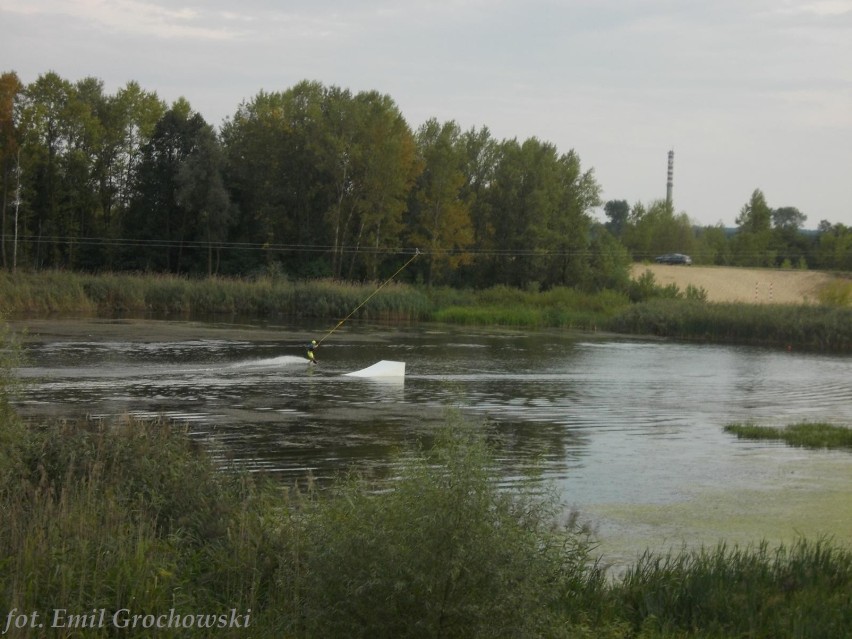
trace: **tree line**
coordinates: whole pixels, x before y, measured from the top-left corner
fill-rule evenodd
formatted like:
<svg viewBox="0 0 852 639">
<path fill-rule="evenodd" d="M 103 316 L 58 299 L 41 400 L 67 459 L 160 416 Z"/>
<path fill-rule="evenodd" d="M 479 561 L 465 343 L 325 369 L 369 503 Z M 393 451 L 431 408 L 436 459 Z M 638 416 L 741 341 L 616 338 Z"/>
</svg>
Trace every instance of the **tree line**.
<svg viewBox="0 0 852 639">
<path fill-rule="evenodd" d="M 620 240 L 635 259 L 642 259 L 674 250 L 691 255 L 696 264 L 796 268 L 814 268 L 844 271 L 852 271 L 852 228 L 839 223 L 833 224 L 825 220 L 820 222 L 816 231 L 806 231 L 801 228 L 808 217 L 796 207 L 788 206 L 776 208 L 770 207 L 763 192 L 757 188 L 741 209 L 733 229 L 720 225 L 699 227 L 692 224 L 686 213 L 675 214 L 665 201 L 657 201 L 646 207 L 641 202 L 632 206 L 625 200 L 611 200 L 604 204 L 607 230 Z"/>
<path fill-rule="evenodd" d="M 2 220 L 0 258 L 3 268 L 162 272 L 205 275 L 283 274 L 295 278 L 377 279 L 395 271 L 418 248 L 424 254 L 405 275 L 428 285 L 542 287 L 565 285 L 591 290 L 624 285 L 630 261 L 669 251 L 689 252 L 704 263 L 808 266 L 852 270 L 852 230 L 840 224 L 821 223 L 819 234 L 807 236 L 799 228 L 805 217 L 794 208 L 771 210 L 758 190 L 742 211 L 735 235 L 720 227 L 694 228 L 685 213 L 677 214 L 664 201 L 631 206 L 619 199 L 605 203 L 607 224 L 596 223 L 591 212 L 603 204 L 593 170 L 584 168 L 575 150 L 561 154 L 553 144 L 535 138 L 496 140 L 486 127 L 462 130 L 456 122 L 431 119 L 413 130 L 391 97 L 374 91 L 357 92 L 306 80 L 281 92 L 262 92 L 242 103 L 217 131 L 183 97 L 170 105 L 132 81 L 110 95 L 96 77 L 71 82 L 50 71 L 25 86 L 13 71 L 0 74 L 0 167 L 2 171 Z"/>
</svg>

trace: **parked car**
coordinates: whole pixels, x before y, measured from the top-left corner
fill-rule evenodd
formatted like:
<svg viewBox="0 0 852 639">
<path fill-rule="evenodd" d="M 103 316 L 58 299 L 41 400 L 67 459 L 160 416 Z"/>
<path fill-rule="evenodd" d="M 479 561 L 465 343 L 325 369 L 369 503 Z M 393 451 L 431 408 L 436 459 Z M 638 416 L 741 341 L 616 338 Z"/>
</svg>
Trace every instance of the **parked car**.
<svg viewBox="0 0 852 639">
<path fill-rule="evenodd" d="M 672 253 L 659 256 L 655 258 L 655 262 L 663 264 L 681 264 L 688 265 L 692 264 L 692 258 L 688 255 L 677 253 Z"/>
</svg>

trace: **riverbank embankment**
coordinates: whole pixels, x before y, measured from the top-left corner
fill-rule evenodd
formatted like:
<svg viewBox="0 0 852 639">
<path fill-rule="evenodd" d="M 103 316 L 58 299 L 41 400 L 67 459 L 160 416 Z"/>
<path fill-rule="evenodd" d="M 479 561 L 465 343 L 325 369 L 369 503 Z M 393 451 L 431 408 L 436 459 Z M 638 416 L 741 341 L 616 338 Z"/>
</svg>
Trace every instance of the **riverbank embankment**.
<svg viewBox="0 0 852 639">
<path fill-rule="evenodd" d="M 652 273 L 633 282 L 627 291 L 606 290 L 592 293 L 564 287 L 541 291 L 497 286 L 483 290 L 459 290 L 392 283 L 378 290 L 375 283 L 356 284 L 326 280 L 293 282 L 284 278 L 264 278 L 247 280 L 212 278 L 195 280 L 172 276 L 116 274 L 93 275 L 62 272 L 0 274 L 0 314 L 10 318 L 29 318 L 71 314 L 117 319 L 123 317 L 189 318 L 224 318 L 247 317 L 270 321 L 292 318 L 350 319 L 389 322 L 434 321 L 464 325 L 572 329 L 664 337 L 707 342 L 751 344 L 842 353 L 852 352 L 852 306 L 840 303 L 762 304 L 712 302 L 706 290 L 689 283 L 684 291 L 675 284 L 661 285 Z"/>
</svg>

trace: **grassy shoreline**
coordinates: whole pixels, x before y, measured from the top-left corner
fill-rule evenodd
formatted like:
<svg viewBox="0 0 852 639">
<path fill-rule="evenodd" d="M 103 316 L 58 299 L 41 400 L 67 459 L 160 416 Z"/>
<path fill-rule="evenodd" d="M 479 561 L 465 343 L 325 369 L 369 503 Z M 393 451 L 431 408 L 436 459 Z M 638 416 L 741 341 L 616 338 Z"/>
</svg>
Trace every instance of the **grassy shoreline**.
<svg viewBox="0 0 852 639">
<path fill-rule="evenodd" d="M 284 490 L 260 477 L 221 467 L 179 427 L 164 421 L 22 423 L 8 415 L 0 421 L 0 505 L 5 513 L 0 526 L 0 556 L 8 558 L 0 575 L 0 596 L 8 609 L 49 612 L 59 607 L 77 615 L 103 610 L 108 620 L 122 608 L 152 620 L 173 609 L 178 616 L 202 613 L 250 615 L 250 628 L 180 629 L 176 637 L 538 636 L 595 638 L 832 637 L 852 623 L 852 550 L 823 537 L 774 546 L 761 542 L 641 554 L 618 579 L 608 579 L 589 532 L 572 517 L 562 518 L 560 505 L 546 492 L 500 491 L 484 428 L 450 419 L 432 449 L 401 452 L 393 488 L 357 477 L 342 477 L 327 489 Z M 114 627 L 58 630 L 48 636 L 115 636 Z M 150 628 L 121 629 L 122 637 L 150 636 Z M 39 629 L 23 629 L 15 637 L 45 636 Z"/>
<path fill-rule="evenodd" d="M 392 283 L 374 295 L 376 283 L 353 284 L 324 280 L 293 282 L 283 278 L 235 279 L 191 279 L 160 275 L 94 274 L 55 272 L 0 274 L 0 312 L 10 317 L 76 313 L 107 317 L 120 315 L 174 318 L 233 315 L 273 318 L 277 317 L 342 319 L 356 309 L 354 319 L 400 322 L 432 321 L 471 325 L 574 329 L 666 337 L 696 341 L 763 345 L 841 353 L 852 353 L 852 307 L 821 305 L 760 305 L 709 303 L 701 300 L 700 292 L 657 287 L 650 277 L 635 283 L 629 294 L 612 291 L 586 293 L 565 287 L 544 291 L 525 291 L 499 286 L 480 291 L 435 289 Z"/>
</svg>

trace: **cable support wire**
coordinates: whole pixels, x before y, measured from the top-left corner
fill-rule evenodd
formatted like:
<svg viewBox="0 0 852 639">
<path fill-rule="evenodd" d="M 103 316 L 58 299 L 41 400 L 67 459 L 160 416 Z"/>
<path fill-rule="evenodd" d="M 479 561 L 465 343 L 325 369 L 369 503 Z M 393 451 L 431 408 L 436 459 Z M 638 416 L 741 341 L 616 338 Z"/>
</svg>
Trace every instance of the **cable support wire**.
<svg viewBox="0 0 852 639">
<path fill-rule="evenodd" d="M 222 249 L 282 251 L 326 253 L 336 251 L 346 254 L 408 254 L 415 249 L 396 247 L 377 247 L 345 245 L 336 248 L 330 245 L 302 244 L 275 244 L 225 241 L 183 240 L 173 240 L 158 238 L 145 239 L 141 238 L 108 238 L 57 236 L 19 236 L 19 243 L 49 243 L 108 246 L 113 247 L 188 248 L 207 248 L 211 246 Z M 567 251 L 555 249 L 529 248 L 495 249 L 446 247 L 436 247 L 431 250 L 416 250 L 423 255 L 450 255 L 467 254 L 489 256 L 523 257 L 532 256 L 592 256 L 594 251 L 584 250 Z"/>
<path fill-rule="evenodd" d="M 330 245 L 292 244 L 279 244 L 221 241 L 152 239 L 130 238 L 108 238 L 45 236 L 19 236 L 19 243 L 47 243 L 108 246 L 117 247 L 183 248 L 207 248 L 211 246 L 218 248 L 248 250 L 287 251 L 328 253 L 336 249 Z M 415 249 L 396 247 L 381 247 L 349 246 L 345 245 L 336 248 L 340 253 L 383 254 L 409 254 Z"/>
<path fill-rule="evenodd" d="M 323 253 L 335 251 L 335 247 L 328 245 L 296 244 L 279 244 L 221 241 L 185 240 L 173 240 L 158 238 L 145 239 L 139 238 L 108 238 L 61 236 L 30 236 L 19 236 L 19 243 L 48 243 L 109 246 L 116 247 L 187 248 L 206 248 L 210 246 L 233 249 L 310 252 L 319 252 Z M 437 248 L 431 251 L 418 251 L 422 254 L 456 254 L 460 253 L 517 255 L 526 253 L 531 254 L 561 254 L 562 252 L 543 252 L 539 249 L 513 250 L 463 249 L 455 248 Z M 377 247 L 345 245 L 336 248 L 340 253 L 381 254 L 409 254 L 413 249 L 394 247 Z"/>
<path fill-rule="evenodd" d="M 409 254 L 415 249 L 399 247 L 376 247 L 349 245 L 340 246 L 309 244 L 287 244 L 223 241 L 183 240 L 174 240 L 159 238 L 112 238 L 26 235 L 18 237 L 18 244 L 58 243 L 94 246 L 124 247 L 175 248 L 207 248 L 212 247 L 223 249 L 282 252 L 329 253 L 336 251 L 345 254 L 363 254 L 390 255 Z M 575 250 L 549 249 L 534 247 L 521 247 L 509 249 L 480 248 L 436 247 L 432 249 L 417 249 L 421 255 L 455 255 L 464 254 L 497 257 L 542 257 L 565 256 L 587 257 L 597 254 L 589 249 Z M 738 253 L 736 257 L 757 258 L 775 254 L 767 251 L 755 251 L 746 253 Z M 660 253 L 641 253 L 634 256 L 634 260 L 640 261 L 656 257 Z"/>
</svg>

